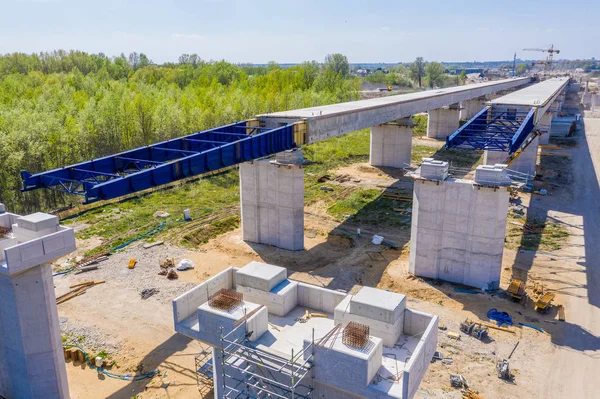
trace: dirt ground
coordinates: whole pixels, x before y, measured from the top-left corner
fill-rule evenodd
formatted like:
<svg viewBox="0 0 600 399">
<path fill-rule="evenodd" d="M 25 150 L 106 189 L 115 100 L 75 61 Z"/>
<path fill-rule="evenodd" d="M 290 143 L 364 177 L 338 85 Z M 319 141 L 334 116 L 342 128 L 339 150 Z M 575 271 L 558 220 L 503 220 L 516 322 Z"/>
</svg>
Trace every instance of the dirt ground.
<svg viewBox="0 0 600 399">
<path fill-rule="evenodd" d="M 566 322 L 558 322 L 555 308 L 548 314 L 535 313 L 531 299 L 524 306 L 499 295 L 457 293 L 454 285 L 415 278 L 408 274 L 408 244 L 411 228 L 384 228 L 354 225 L 350 220 L 340 223 L 327 215 L 325 205 L 316 202 L 305 209 L 305 251 L 292 252 L 242 241 L 240 229 L 223 234 L 197 250 L 191 251 L 166 245 L 143 249 L 141 243 L 132 245 L 101 263 L 97 271 L 55 278 L 57 296 L 65 292 L 70 285 L 89 280 L 107 280 L 104 284 L 89 289 L 86 294 L 58 306 L 64 330 L 94 335 L 90 343 L 83 337 L 69 337 L 95 347 L 90 352 L 108 349 L 118 366 L 111 371 L 124 374 L 159 369 L 160 375 L 151 380 L 136 382 L 107 378 L 82 365 L 69 363 L 67 367 L 72 398 L 179 398 L 210 397 L 209 387 L 197 387 L 194 356 L 206 349 L 196 342 L 174 333 L 171 300 L 229 266 L 243 266 L 253 259 L 289 267 L 291 279 L 353 293 L 365 284 L 406 294 L 411 308 L 439 315 L 448 330 L 439 332 L 438 348 L 453 364 L 432 363 L 417 393 L 418 398 L 461 398 L 460 392 L 450 387 L 449 374 L 462 374 L 474 389 L 487 399 L 538 397 L 548 398 L 595 397 L 594 381 L 600 365 L 600 278 L 599 274 L 600 210 L 600 119 L 586 117 L 576 145 L 557 150 L 572 159 L 572 179 L 550 188 L 548 196 L 524 194 L 520 197 L 528 217 L 550 218 L 566 227 L 570 235 L 558 251 L 505 250 L 501 288 L 506 289 L 513 274 L 527 281 L 530 296 L 535 281 L 557 294 L 555 302 L 566 306 Z M 515 323 L 514 334 L 490 329 L 490 340 L 485 343 L 464 335 L 458 342 L 447 338 L 447 331 L 459 332 L 459 322 L 467 318 L 486 320 L 485 312 L 494 307 L 512 314 Z M 413 182 L 394 171 L 383 170 L 364 164 L 352 164 L 339 169 L 336 174 L 348 174 L 361 180 L 342 183 L 367 188 L 380 188 L 392 185 L 410 192 Z M 196 268 L 179 273 L 179 279 L 172 281 L 158 275 L 158 260 L 166 256 L 192 260 Z M 495 361 L 508 356 L 518 341 L 518 346 L 510 361 L 515 379 L 509 383 L 496 378 Z M 371 244 L 371 237 L 376 233 L 399 245 L 397 249 Z M 540 166 L 555 174 L 550 156 L 541 155 Z M 145 288 L 156 288 L 159 292 L 148 299 L 142 300 L 139 293 Z M 80 248 L 90 249 L 99 243 L 96 238 L 77 243 Z M 519 326 L 518 321 L 543 328 L 546 333 Z M 131 257 L 139 260 L 134 270 L 129 270 L 126 265 Z M 358 227 L 362 230 L 359 238 L 355 234 Z"/>
</svg>

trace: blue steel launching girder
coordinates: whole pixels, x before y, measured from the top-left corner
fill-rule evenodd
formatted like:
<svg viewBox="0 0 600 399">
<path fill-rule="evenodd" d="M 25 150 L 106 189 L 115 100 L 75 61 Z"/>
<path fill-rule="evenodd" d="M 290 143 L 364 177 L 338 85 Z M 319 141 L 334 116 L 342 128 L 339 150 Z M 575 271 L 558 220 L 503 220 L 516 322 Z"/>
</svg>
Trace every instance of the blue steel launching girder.
<svg viewBox="0 0 600 399">
<path fill-rule="evenodd" d="M 535 109 L 533 108 L 528 112 L 496 112 L 492 109 L 484 108 L 455 132 L 446 139 L 446 148 L 456 148 L 476 150 L 482 150 L 502 152 L 507 152 L 510 156 L 518 150 L 532 131 L 534 127 L 534 119 Z"/>
<path fill-rule="evenodd" d="M 26 171 L 22 171 L 23 191 L 45 188 L 85 197 L 85 203 L 115 198 L 193 176 L 202 174 L 263 157 L 296 147 L 293 124 L 273 129 L 248 126 L 246 121 L 232 124 L 97 159 L 33 175 Z"/>
</svg>

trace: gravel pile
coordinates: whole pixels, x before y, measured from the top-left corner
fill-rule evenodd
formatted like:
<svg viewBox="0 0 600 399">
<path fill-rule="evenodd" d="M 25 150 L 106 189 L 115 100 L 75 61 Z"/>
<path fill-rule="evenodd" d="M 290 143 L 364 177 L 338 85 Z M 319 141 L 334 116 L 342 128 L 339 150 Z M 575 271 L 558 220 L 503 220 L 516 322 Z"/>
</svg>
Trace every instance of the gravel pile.
<svg viewBox="0 0 600 399">
<path fill-rule="evenodd" d="M 60 323 L 60 329 L 63 340 L 66 339 L 63 344 L 77 345 L 87 351 L 90 356 L 93 356 L 94 354 L 103 350 L 111 354 L 118 353 L 121 348 L 121 344 L 117 340 L 102 333 L 96 328 L 91 328 L 78 325 L 71 323 L 65 318 L 61 318 Z"/>
<path fill-rule="evenodd" d="M 159 260 L 167 257 L 175 259 L 175 264 L 189 253 L 184 249 L 163 245 L 156 246 L 148 249 L 143 248 L 143 242 L 132 245 L 112 255 L 105 261 L 98 263 L 99 269 L 79 275 L 82 280 L 104 280 L 111 284 L 123 284 L 127 290 L 134 290 L 140 295 L 144 290 L 155 289 L 155 293 L 146 300 L 151 301 L 158 301 L 162 303 L 170 303 L 173 299 L 196 286 L 194 283 L 187 283 L 176 280 L 170 280 L 158 274 L 160 270 Z M 127 265 L 130 258 L 138 259 L 134 269 L 128 269 Z M 179 271 L 180 275 L 187 271 Z"/>
</svg>

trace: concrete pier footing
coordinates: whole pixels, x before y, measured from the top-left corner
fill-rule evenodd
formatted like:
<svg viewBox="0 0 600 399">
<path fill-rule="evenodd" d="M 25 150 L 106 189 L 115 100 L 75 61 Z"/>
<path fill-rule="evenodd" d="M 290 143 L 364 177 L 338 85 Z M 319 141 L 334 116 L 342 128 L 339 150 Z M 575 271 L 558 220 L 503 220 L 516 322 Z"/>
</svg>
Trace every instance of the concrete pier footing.
<svg viewBox="0 0 600 399">
<path fill-rule="evenodd" d="M 379 166 L 399 168 L 410 166 L 411 159 L 412 137 L 412 128 L 414 124 L 410 118 L 406 118 L 397 122 L 373 126 L 371 129 L 370 144 L 370 164 L 373 166 Z"/>
<path fill-rule="evenodd" d="M 242 231 L 243 240 L 256 243 L 272 245 L 281 248 L 291 250 L 304 250 L 304 172 L 297 156 L 283 155 L 274 160 L 262 160 L 246 163 L 240 165 L 240 192 Z"/>
<path fill-rule="evenodd" d="M 39 213 L 21 217 L 7 212 L 0 214 L 0 226 L 11 229 L 7 238 L 0 239 L 0 294 L 3 304 L 0 310 L 0 396 L 10 398 L 41 398 L 62 399 L 69 398 L 68 382 L 59 326 L 59 321 L 50 262 L 75 250 L 74 234 L 72 229 L 59 226 L 57 216 Z"/>
<path fill-rule="evenodd" d="M 461 109 L 458 105 L 452 105 L 450 106 L 428 111 L 428 115 L 427 138 L 444 139 L 458 129 L 459 125 Z"/>
<path fill-rule="evenodd" d="M 497 285 L 500 279 L 509 197 L 509 193 L 505 185 L 510 184 L 504 165 L 496 165 L 491 167 L 479 166 L 474 181 L 446 178 L 448 164 L 444 162 L 426 160 L 421 168 L 420 177 L 416 178 L 414 186 L 413 211 L 410 246 L 409 269 L 411 273 L 419 276 L 443 280 L 481 288 Z"/>
</svg>

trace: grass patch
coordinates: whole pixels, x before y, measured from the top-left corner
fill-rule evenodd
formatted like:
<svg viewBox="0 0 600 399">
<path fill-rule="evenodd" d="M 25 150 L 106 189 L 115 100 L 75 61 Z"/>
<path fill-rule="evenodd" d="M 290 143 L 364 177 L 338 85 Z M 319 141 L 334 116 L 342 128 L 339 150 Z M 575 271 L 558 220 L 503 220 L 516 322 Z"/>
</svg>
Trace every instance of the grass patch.
<svg viewBox="0 0 600 399">
<path fill-rule="evenodd" d="M 349 218 L 353 222 L 367 225 L 380 226 L 402 227 L 410 224 L 410 218 L 399 214 L 393 210 L 402 206 L 398 201 L 387 198 L 382 198 L 380 190 L 372 189 L 359 189 L 352 192 L 346 197 L 338 200 L 327 209 L 328 214 L 341 221 Z"/>
<path fill-rule="evenodd" d="M 195 229 L 184 235 L 181 242 L 183 245 L 192 247 L 199 246 L 206 243 L 211 239 L 239 227 L 240 223 L 240 215 L 232 215 L 207 225 L 204 225 Z"/>
<path fill-rule="evenodd" d="M 421 163 L 423 158 L 431 157 L 438 151 L 435 147 L 423 145 L 417 145 L 412 147 L 411 161 L 415 163 Z"/>
<path fill-rule="evenodd" d="M 563 225 L 541 219 L 530 219 L 526 220 L 518 215 L 511 212 L 508 217 L 509 222 L 513 222 L 508 224 L 505 246 L 510 249 L 517 250 L 537 250 L 548 251 L 559 250 L 565 244 L 569 234 Z M 514 222 L 522 224 L 525 223 L 525 228 L 515 225 Z"/>
<path fill-rule="evenodd" d="M 473 168 L 483 163 L 483 151 L 477 151 L 457 149 L 447 149 L 443 147 L 433 154 L 434 159 L 448 162 L 450 167 L 469 168 Z"/>
<path fill-rule="evenodd" d="M 418 137 L 423 137 L 425 136 L 427 132 L 428 116 L 425 114 L 417 114 L 419 115 L 414 115 L 412 119 L 415 125 L 413 128 L 413 134 Z"/>
</svg>

